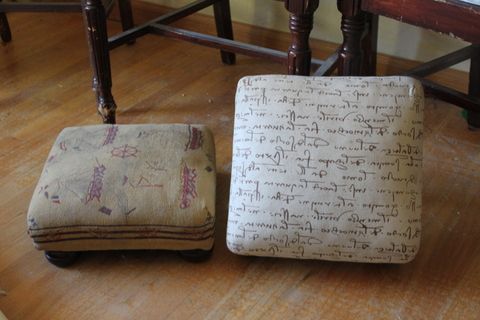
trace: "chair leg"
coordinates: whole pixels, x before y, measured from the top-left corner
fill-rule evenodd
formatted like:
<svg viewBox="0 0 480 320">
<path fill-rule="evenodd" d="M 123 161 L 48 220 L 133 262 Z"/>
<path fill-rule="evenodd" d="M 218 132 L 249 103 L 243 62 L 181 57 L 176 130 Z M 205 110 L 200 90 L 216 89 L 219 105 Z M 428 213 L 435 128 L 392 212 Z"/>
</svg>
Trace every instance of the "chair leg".
<svg viewBox="0 0 480 320">
<path fill-rule="evenodd" d="M 360 1 L 355 1 L 337 0 L 337 6 L 342 15 L 341 24 L 341 28 L 343 36 L 343 41 L 339 55 L 338 72 L 338 76 L 360 76 L 366 68 L 363 66 L 362 37 L 366 28 L 365 19 L 365 13 L 360 8 Z"/>
<path fill-rule="evenodd" d="M 12 38 L 11 33 L 11 32 L 6 14 L 7 13 L 1 12 L 0 13 L 0 36 L 3 42 L 6 43 L 10 42 Z M 2 0 L 0 0 L 1 3 Z"/>
<path fill-rule="evenodd" d="M 220 0 L 214 3 L 214 14 L 217 32 L 218 36 L 222 38 L 233 40 L 233 33 L 231 17 L 229 0 Z M 235 53 L 225 51 L 221 50 L 221 58 L 223 63 L 229 65 L 235 64 Z"/>
<path fill-rule="evenodd" d="M 362 75 L 367 76 L 376 76 L 377 50 L 378 28 L 378 15 L 367 13 L 366 16 L 366 27 L 367 27 L 365 36 L 362 42 L 363 51 L 364 55 L 364 60 L 362 66 Z"/>
<path fill-rule="evenodd" d="M 285 1 L 285 7 L 290 12 L 289 25 L 292 37 L 291 45 L 288 50 L 288 74 L 297 75 L 310 75 L 311 61 L 311 50 L 309 46 L 309 39 L 310 33 L 313 27 L 313 15 L 319 4 L 319 0 L 307 1 L 301 1 L 303 4 L 299 5 L 300 1 L 286 0 Z"/>
<path fill-rule="evenodd" d="M 90 52 L 91 63 L 94 73 L 94 88 L 96 92 L 97 98 L 98 111 L 101 116 L 104 123 L 114 124 L 116 107 L 111 91 L 112 84 L 108 43 L 105 9 L 101 0 L 82 0 L 82 9 Z"/>
<path fill-rule="evenodd" d="M 134 23 L 131 4 L 130 0 L 118 0 L 118 4 L 121 21 L 122 26 L 122 30 L 125 31 L 130 29 L 134 27 Z"/>
<path fill-rule="evenodd" d="M 10 29 L 6 14 L 2 12 L 1 14 L 0 12 L 0 34 L 2 41 L 6 43 L 10 42 L 12 38 Z"/>
<path fill-rule="evenodd" d="M 471 61 L 469 77 L 469 95 L 480 98 L 480 45 L 473 45 L 474 50 L 471 57 Z M 467 116 L 467 121 L 470 129 L 480 129 L 480 110 L 478 111 L 468 111 Z"/>
</svg>

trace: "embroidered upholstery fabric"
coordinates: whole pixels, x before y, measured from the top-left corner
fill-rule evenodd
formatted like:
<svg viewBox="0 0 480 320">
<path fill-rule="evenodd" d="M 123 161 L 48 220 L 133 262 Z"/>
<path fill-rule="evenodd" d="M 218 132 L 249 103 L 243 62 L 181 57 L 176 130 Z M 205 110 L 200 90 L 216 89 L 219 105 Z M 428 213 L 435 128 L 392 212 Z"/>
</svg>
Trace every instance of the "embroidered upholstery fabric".
<svg viewBox="0 0 480 320">
<path fill-rule="evenodd" d="M 213 137 L 208 129 L 201 125 L 102 125 L 66 128 L 59 135 L 50 153 L 32 198 L 28 214 L 28 231 L 38 249 L 66 251 L 80 250 L 143 249 L 210 249 L 213 244 L 215 209 L 215 155 Z"/>
<path fill-rule="evenodd" d="M 237 87 L 231 187 L 227 235 L 227 245 L 233 253 L 249 255 L 380 263 L 403 263 L 412 260 L 419 249 L 422 173 L 423 90 L 418 81 L 405 77 L 367 78 L 333 78 L 289 76 L 254 76 L 241 79 Z"/>
</svg>

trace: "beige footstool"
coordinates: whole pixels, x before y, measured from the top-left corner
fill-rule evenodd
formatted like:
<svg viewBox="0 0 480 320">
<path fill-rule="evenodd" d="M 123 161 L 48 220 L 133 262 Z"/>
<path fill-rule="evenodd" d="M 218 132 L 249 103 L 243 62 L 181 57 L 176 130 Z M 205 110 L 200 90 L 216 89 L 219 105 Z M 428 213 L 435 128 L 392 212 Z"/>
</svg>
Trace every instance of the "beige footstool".
<svg viewBox="0 0 480 320">
<path fill-rule="evenodd" d="M 371 263 L 405 263 L 413 260 L 420 247 L 421 231 L 423 138 L 423 88 L 417 80 L 406 77 L 303 77 L 297 76 L 261 75 L 242 78 L 237 89 L 230 198 L 227 234 L 227 245 L 232 252 L 245 255 Z"/>
<path fill-rule="evenodd" d="M 212 135 L 206 126 L 192 125 L 169 124 L 165 125 L 100 125 L 66 128 L 59 135 L 50 153 L 32 198 L 28 213 L 28 231 L 37 249 L 46 251 L 48 261 L 60 266 L 71 263 L 79 251 L 131 249 L 156 249 L 177 250 L 189 257 L 202 257 L 210 252 L 214 241 L 215 201 L 215 153 Z"/>
</svg>

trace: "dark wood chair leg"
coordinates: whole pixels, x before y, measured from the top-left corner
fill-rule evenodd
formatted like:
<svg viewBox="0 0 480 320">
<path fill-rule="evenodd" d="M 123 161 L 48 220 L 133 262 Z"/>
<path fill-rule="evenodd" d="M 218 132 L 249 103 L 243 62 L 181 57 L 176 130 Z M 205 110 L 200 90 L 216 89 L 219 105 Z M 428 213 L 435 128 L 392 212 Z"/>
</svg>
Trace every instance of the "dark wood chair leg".
<svg viewBox="0 0 480 320">
<path fill-rule="evenodd" d="M 230 7 L 229 0 L 220 0 L 215 2 L 213 6 L 214 10 L 214 14 L 216 27 L 218 36 L 222 38 L 233 40 L 233 31 L 230 11 Z M 221 58 L 223 63 L 229 65 L 235 64 L 235 53 L 225 51 L 221 50 Z"/>
<path fill-rule="evenodd" d="M 339 55 L 338 72 L 339 76 L 360 76 L 365 69 L 362 65 L 363 60 L 362 47 L 362 38 L 366 28 L 365 21 L 365 14 L 360 8 L 360 0 L 338 0 L 337 5 L 339 10 L 342 14 L 341 29 L 343 36 L 343 41 Z"/>
<path fill-rule="evenodd" d="M 98 111 L 101 116 L 104 123 L 114 124 L 116 107 L 111 91 L 112 84 L 108 44 L 108 40 L 105 10 L 101 0 L 82 0 L 82 9 L 84 17 L 88 43 L 90 50 L 91 64 L 94 71 L 94 88 L 96 92 L 98 108 Z"/>
<path fill-rule="evenodd" d="M 0 35 L 3 42 L 6 43 L 10 42 L 12 38 L 10 29 L 6 14 L 2 12 L 1 14 L 0 12 Z"/>
<path fill-rule="evenodd" d="M 310 75 L 311 59 L 311 50 L 309 46 L 309 39 L 310 33 L 313 27 L 313 15 L 319 4 L 319 0 L 308 1 L 300 0 L 285 0 L 285 8 L 290 12 L 289 25 L 292 37 L 291 44 L 288 50 L 288 74 L 295 75 Z"/>
<path fill-rule="evenodd" d="M 378 31 L 378 16 L 370 13 L 365 13 L 366 20 L 365 22 L 366 26 L 365 35 L 362 42 L 363 53 L 364 57 L 362 75 L 367 76 L 376 76 L 377 51 Z"/>
<path fill-rule="evenodd" d="M 48 261 L 58 267 L 59 267 L 63 268 L 73 264 L 76 260 L 80 254 L 79 252 L 71 252 L 49 251 L 45 251 L 45 256 Z"/>
<path fill-rule="evenodd" d="M 193 250 L 188 250 L 178 251 L 181 257 L 187 261 L 192 262 L 201 262 L 206 260 L 210 258 L 213 251 L 213 248 L 209 250 L 199 250 L 201 249 Z"/>
<path fill-rule="evenodd" d="M 471 61 L 469 77 L 469 87 L 468 94 L 474 97 L 480 98 L 480 45 L 473 45 L 473 52 L 471 56 Z M 468 111 L 467 115 L 467 119 L 468 123 L 470 129 L 475 130 L 480 128 L 480 110 L 478 111 Z"/>
<path fill-rule="evenodd" d="M 132 9 L 130 0 L 118 0 L 118 4 L 121 21 L 122 26 L 122 30 L 125 31 L 130 29 L 134 27 L 134 23 Z"/>
<path fill-rule="evenodd" d="M 5 43 L 10 42 L 12 38 L 11 33 L 11 32 L 6 14 L 5 12 L 0 12 L 0 36 L 3 42 Z M 0 0 L 1 3 L 2 0 Z"/>
</svg>

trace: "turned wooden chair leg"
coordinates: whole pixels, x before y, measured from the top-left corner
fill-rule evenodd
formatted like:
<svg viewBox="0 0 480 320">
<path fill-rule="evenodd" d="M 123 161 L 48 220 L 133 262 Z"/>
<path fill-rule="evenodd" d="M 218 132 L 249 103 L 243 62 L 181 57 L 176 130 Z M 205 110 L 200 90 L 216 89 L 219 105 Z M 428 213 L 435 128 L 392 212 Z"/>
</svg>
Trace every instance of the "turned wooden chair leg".
<svg viewBox="0 0 480 320">
<path fill-rule="evenodd" d="M 233 40 L 233 31 L 230 11 L 230 7 L 229 0 L 220 0 L 215 2 L 213 6 L 214 12 L 215 22 L 218 36 L 222 38 Z M 232 65 L 235 64 L 235 53 L 225 51 L 221 50 L 221 56 L 222 62 L 228 65 Z"/>
<path fill-rule="evenodd" d="M 469 78 L 469 89 L 468 91 L 469 95 L 480 98 L 480 45 L 473 45 L 474 50 L 472 54 L 471 59 Z M 475 130 L 480 128 L 480 110 L 478 111 L 468 111 L 467 115 L 467 119 L 468 123 L 470 129 Z"/>
<path fill-rule="evenodd" d="M 343 41 L 339 55 L 338 72 L 338 76 L 360 76 L 365 69 L 362 64 L 363 60 L 362 43 L 362 38 L 366 28 L 365 21 L 365 14 L 360 8 L 360 1 L 356 0 L 338 0 L 337 5 L 339 10 L 342 14 L 341 25 L 341 29 L 343 36 Z"/>
<path fill-rule="evenodd" d="M 10 42 L 12 38 L 11 33 L 11 32 L 6 14 L 5 12 L 0 12 L 0 36 L 3 42 L 5 43 Z M 2 0 L 0 0 L 1 3 Z"/>
<path fill-rule="evenodd" d="M 50 251 L 45 251 L 45 256 L 47 260 L 55 266 L 63 268 L 73 264 L 77 259 L 80 254 L 79 252 L 70 252 Z"/>
<path fill-rule="evenodd" d="M 111 91 L 112 84 L 109 53 L 106 20 L 105 9 L 101 0 L 82 0 L 82 7 L 90 52 L 91 63 L 94 73 L 94 88 L 96 92 L 97 99 L 98 111 L 101 116 L 104 123 L 114 124 L 116 107 Z"/>
<path fill-rule="evenodd" d="M 1 14 L 0 12 L 0 34 L 1 38 L 4 43 L 10 42 L 12 38 L 10 29 L 6 14 L 2 12 Z"/>
<path fill-rule="evenodd" d="M 130 29 L 134 27 L 134 22 L 132 10 L 131 1 L 129 0 L 118 0 L 118 4 L 121 21 L 122 26 L 122 30 L 125 31 Z M 135 40 L 132 40 L 129 44 L 135 42 Z"/>
<path fill-rule="evenodd" d="M 285 0 L 285 7 L 290 12 L 289 25 L 292 37 L 291 45 L 288 50 L 288 74 L 295 75 L 310 75 L 311 59 L 311 50 L 309 46 L 309 39 L 310 33 L 313 28 L 313 15 L 319 4 L 319 0 L 306 1 Z"/>
<path fill-rule="evenodd" d="M 363 61 L 362 70 L 362 76 L 376 76 L 377 51 L 378 29 L 378 16 L 370 13 L 366 14 L 366 18 L 365 22 L 366 26 L 365 35 L 362 41 L 362 45 L 364 57 Z"/>
</svg>

